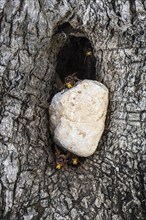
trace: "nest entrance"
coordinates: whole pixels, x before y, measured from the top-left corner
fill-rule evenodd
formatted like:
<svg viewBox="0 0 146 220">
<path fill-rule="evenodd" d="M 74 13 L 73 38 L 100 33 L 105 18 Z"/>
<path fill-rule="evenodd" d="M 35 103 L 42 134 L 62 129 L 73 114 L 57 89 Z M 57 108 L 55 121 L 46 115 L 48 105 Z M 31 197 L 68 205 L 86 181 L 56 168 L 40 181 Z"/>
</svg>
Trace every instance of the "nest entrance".
<svg viewBox="0 0 146 220">
<path fill-rule="evenodd" d="M 93 49 L 90 42 L 88 38 L 84 37 L 69 36 L 65 45 L 63 46 L 58 54 L 57 59 L 56 72 L 59 76 L 62 82 L 64 83 L 64 79 L 68 76 L 73 74 L 76 73 L 76 76 L 80 79 L 96 79 L 96 69 L 95 64 L 96 66 L 96 60 L 93 53 Z"/>
<path fill-rule="evenodd" d="M 75 76 L 79 79 L 83 80 L 84 79 L 88 79 L 95 80 L 96 78 L 96 61 L 91 43 L 89 40 L 83 33 L 77 34 L 78 31 L 73 29 L 70 25 L 69 23 L 62 24 L 64 25 L 59 26 L 56 33 L 58 43 L 60 38 L 58 33 L 63 33 L 66 37 L 66 41 L 63 45 L 59 51 L 57 56 L 55 72 L 55 80 L 54 87 L 52 91 L 52 96 L 61 89 L 64 85 L 66 77 L 70 76 L 76 73 Z M 66 157 L 65 164 L 69 165 L 74 166 L 72 160 L 74 156 L 71 154 L 68 158 L 67 156 L 67 152 L 65 151 L 54 143 L 53 138 L 52 139 L 52 151 L 54 155 L 55 159 L 55 164 L 62 163 L 62 161 L 58 162 Z M 85 158 L 78 157 L 78 162 L 75 166 L 77 167 L 84 162 Z"/>
</svg>

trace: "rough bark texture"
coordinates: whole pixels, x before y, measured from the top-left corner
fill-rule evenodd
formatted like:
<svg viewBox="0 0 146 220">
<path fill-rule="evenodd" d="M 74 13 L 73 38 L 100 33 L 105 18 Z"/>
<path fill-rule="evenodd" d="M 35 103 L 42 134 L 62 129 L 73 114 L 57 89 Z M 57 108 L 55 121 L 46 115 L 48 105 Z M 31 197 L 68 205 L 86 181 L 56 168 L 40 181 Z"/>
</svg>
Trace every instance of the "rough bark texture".
<svg viewBox="0 0 146 220">
<path fill-rule="evenodd" d="M 1 50 L 0 57 L 1 109 L 0 157 L 1 163 L 0 172 L 1 176 L 0 183 L 1 194 L 0 199 L 0 219 L 21 220 L 49 219 L 63 220 L 74 219 L 121 220 L 125 219 L 129 220 L 146 219 L 146 152 L 145 139 L 146 101 L 146 0 L 90 0 L 67 0 L 0 0 L 0 38 Z M 98 60 L 97 71 L 97 79 L 106 85 L 110 91 L 110 101 L 105 132 L 100 143 L 99 150 L 91 157 L 85 160 L 84 164 L 76 168 L 70 168 L 57 172 L 49 166 L 47 158 L 50 154 L 50 142 L 48 116 L 49 101 L 56 64 L 56 56 L 60 48 L 66 42 L 66 35 L 62 32 L 54 36 L 58 26 L 65 22 L 69 22 L 75 29 L 80 28 L 90 40 L 95 50 L 95 56 Z"/>
</svg>

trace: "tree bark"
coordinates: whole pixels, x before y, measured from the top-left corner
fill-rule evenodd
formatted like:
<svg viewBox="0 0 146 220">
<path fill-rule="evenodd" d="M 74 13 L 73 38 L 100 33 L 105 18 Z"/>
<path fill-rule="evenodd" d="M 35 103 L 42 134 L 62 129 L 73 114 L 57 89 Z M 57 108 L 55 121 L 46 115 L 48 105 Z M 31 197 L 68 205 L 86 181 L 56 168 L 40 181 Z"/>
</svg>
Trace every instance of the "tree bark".
<svg viewBox="0 0 146 220">
<path fill-rule="evenodd" d="M 19 0 L 1 0 L 0 5 L 0 37 L 1 51 L 0 56 L 1 108 L 0 157 L 1 163 L 0 172 L 1 176 L 0 183 L 1 194 L 0 199 L 0 219 L 7 220 L 34 220 L 38 219 L 45 220 L 55 219 L 60 220 L 69 219 L 126 220 L 146 219 L 146 148 L 145 144 L 146 98 L 146 1 L 142 0 L 117 0 L 113 1 L 105 0 L 80 1 L 74 0 L 53 0 Z M 67 35 L 62 32 L 55 34 L 58 26 L 68 21 L 76 30 L 80 29 L 90 41 L 94 49 L 94 55 L 98 61 L 97 68 L 97 79 L 108 87 L 110 91 L 108 113 L 104 135 L 95 154 L 86 160 L 77 168 L 69 167 L 56 172 L 47 159 L 51 157 L 51 142 L 49 129 L 48 108 L 57 59 L 58 52 L 67 40 Z"/>
</svg>

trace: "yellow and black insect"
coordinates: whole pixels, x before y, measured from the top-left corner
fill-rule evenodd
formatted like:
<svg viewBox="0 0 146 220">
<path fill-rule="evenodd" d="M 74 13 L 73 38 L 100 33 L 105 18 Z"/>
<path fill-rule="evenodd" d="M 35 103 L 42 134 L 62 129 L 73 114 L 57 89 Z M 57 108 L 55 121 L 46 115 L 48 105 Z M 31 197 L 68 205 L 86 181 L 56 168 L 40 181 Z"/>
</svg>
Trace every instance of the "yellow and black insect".
<svg viewBox="0 0 146 220">
<path fill-rule="evenodd" d="M 67 152 L 66 155 L 64 151 L 63 153 L 63 150 L 56 145 L 55 146 L 55 161 L 54 166 L 56 170 L 59 170 L 63 168 L 63 167 L 67 167 L 67 165 L 70 165 L 77 166 L 79 161 L 78 162 L 78 158 L 75 155 L 70 152 Z"/>
<path fill-rule="evenodd" d="M 74 165 L 78 165 L 78 158 L 77 157 L 73 157 L 72 160 L 72 164 Z"/>
<path fill-rule="evenodd" d="M 85 54 L 86 54 L 86 58 L 88 56 L 93 56 L 93 54 L 92 50 L 87 50 Z"/>
<path fill-rule="evenodd" d="M 76 83 L 76 82 L 80 80 L 76 77 L 76 73 L 73 73 L 75 74 L 70 75 L 65 78 L 65 84 L 64 84 L 67 89 L 71 89 Z"/>
<path fill-rule="evenodd" d="M 84 57 L 84 62 L 83 69 L 84 75 L 86 79 L 90 79 L 95 80 L 96 76 L 96 61 L 95 57 L 93 53 L 93 49 L 91 48 L 87 48 L 89 49 L 85 49 L 84 53 L 85 59 Z"/>
</svg>

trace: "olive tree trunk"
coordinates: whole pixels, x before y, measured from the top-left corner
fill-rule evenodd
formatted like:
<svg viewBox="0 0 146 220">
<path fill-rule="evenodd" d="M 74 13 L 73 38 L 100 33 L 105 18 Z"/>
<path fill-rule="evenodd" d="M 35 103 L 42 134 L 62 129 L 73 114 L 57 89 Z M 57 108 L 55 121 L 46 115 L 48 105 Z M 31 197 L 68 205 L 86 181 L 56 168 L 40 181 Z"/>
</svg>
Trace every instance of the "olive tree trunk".
<svg viewBox="0 0 146 220">
<path fill-rule="evenodd" d="M 89 220 L 95 219 L 100 220 L 141 220 L 146 219 L 146 143 L 145 135 L 146 123 L 146 0 L 110 0 L 94 0 L 88 1 L 64 0 L 0 0 L 0 81 L 1 91 L 0 104 L 1 110 L 0 119 L 1 123 L 0 138 L 0 159 L 1 163 L 0 170 L 0 220 L 70 220 L 78 220 L 82 219 Z M 67 22 L 76 30 L 81 30 L 90 41 L 94 49 L 94 54 L 97 60 L 97 80 L 105 84 L 109 89 L 109 105 L 105 131 L 99 144 L 99 148 L 94 155 L 87 159 L 78 168 L 70 167 L 56 172 L 48 161 L 52 160 L 48 113 L 50 95 L 53 88 L 52 84 L 56 65 L 58 52 L 67 39 L 67 35 L 62 30 L 57 34 L 58 26 Z"/>
</svg>

